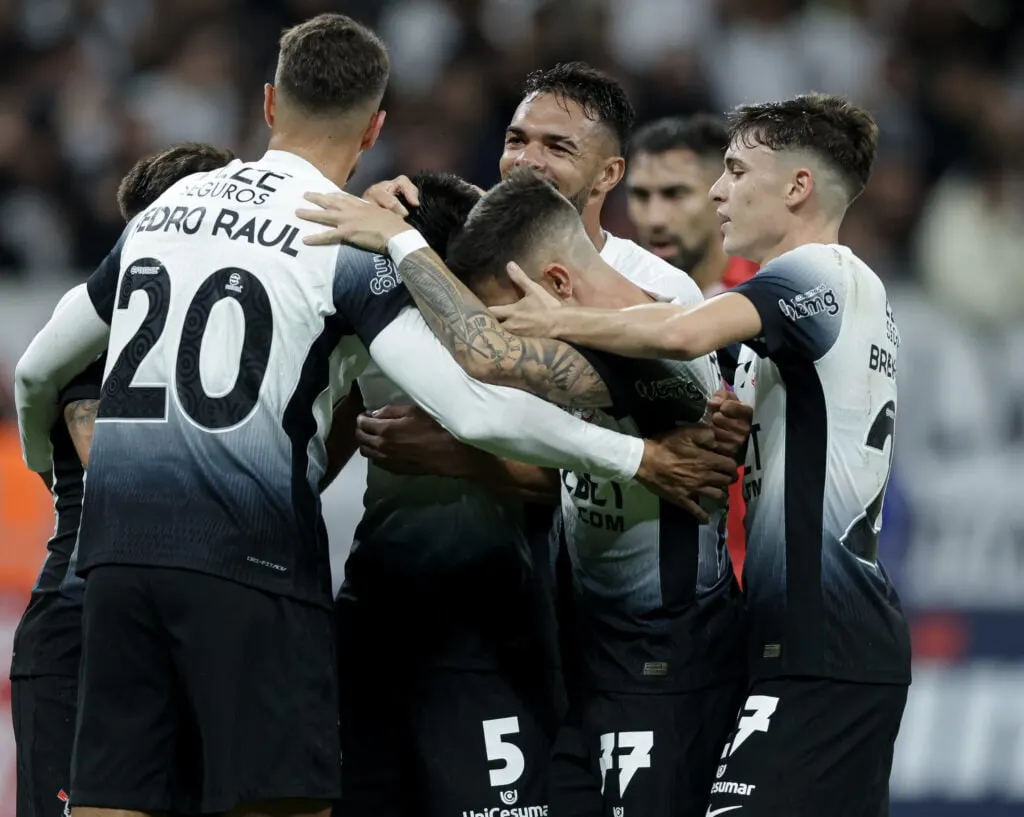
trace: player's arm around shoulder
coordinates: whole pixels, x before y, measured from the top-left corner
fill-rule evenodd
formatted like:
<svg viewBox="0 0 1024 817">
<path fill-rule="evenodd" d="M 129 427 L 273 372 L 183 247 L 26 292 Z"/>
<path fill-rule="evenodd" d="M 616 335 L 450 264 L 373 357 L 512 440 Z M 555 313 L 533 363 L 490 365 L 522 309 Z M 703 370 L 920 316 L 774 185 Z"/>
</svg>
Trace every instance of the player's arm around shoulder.
<svg viewBox="0 0 1024 817">
<path fill-rule="evenodd" d="M 393 264 L 389 271 L 373 276 L 378 286 L 401 286 L 417 304 L 429 328 L 468 375 L 482 382 L 521 389 L 566 407 L 590 408 L 610 406 L 610 398 L 599 378 L 584 358 L 566 344 L 550 338 L 521 338 L 504 329 L 473 292 L 455 277 L 418 231 L 411 229 L 399 215 L 376 204 L 342 193 L 328 195 L 307 194 L 306 199 L 327 209 L 297 211 L 303 219 L 335 227 L 326 234 L 304 238 L 306 244 L 328 244 L 343 241 L 375 253 L 380 265 Z"/>
</svg>

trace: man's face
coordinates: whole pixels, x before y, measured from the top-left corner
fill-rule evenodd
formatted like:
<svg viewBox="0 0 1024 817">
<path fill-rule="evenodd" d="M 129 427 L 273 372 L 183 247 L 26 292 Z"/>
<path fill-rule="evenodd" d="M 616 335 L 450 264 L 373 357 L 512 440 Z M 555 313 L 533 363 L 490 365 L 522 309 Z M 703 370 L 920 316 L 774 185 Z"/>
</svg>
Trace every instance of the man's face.
<svg viewBox="0 0 1024 817">
<path fill-rule="evenodd" d="M 586 118 L 581 107 L 577 103 L 549 94 L 538 93 L 525 98 L 518 107 L 506 132 L 504 150 L 498 164 L 503 180 L 515 167 L 530 166 L 544 177 L 554 182 L 558 190 L 581 212 L 603 170 L 605 136 L 599 124 Z"/>
<path fill-rule="evenodd" d="M 720 240 L 719 223 L 715 205 L 708 199 L 708 191 L 719 169 L 709 169 L 709 162 L 700 158 L 692 150 L 674 149 L 660 153 L 642 153 L 633 158 L 627 169 L 628 216 L 637 228 L 641 245 L 683 270 L 691 270 L 705 257 L 712 241 Z"/>
<path fill-rule="evenodd" d="M 724 171 L 711 188 L 710 195 L 720 221 L 724 247 L 727 255 L 742 257 L 760 263 L 767 253 L 779 244 L 785 235 L 789 214 L 785 199 L 792 179 L 775 152 L 760 144 L 748 146 L 735 139 L 726 151 Z"/>
</svg>

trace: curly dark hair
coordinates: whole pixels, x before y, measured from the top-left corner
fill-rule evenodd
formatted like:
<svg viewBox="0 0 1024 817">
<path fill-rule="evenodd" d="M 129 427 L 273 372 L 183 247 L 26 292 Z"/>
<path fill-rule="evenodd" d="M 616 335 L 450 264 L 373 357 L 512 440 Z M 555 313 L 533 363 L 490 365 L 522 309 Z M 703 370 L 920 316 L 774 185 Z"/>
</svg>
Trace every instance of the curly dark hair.
<svg viewBox="0 0 1024 817">
<path fill-rule="evenodd" d="M 409 213 L 405 221 L 420 232 L 430 247 L 443 259 L 447 256 L 450 242 L 461 229 L 470 211 L 481 197 L 479 191 L 462 178 L 452 173 L 424 170 L 414 175 L 411 180 L 418 190 L 420 205 L 415 207 L 399 196 Z"/>
<path fill-rule="evenodd" d="M 616 139 L 619 152 L 624 152 L 628 146 L 635 120 L 635 112 L 622 86 L 609 75 L 583 62 L 558 63 L 554 68 L 533 71 L 527 77 L 523 90 L 524 96 L 540 93 L 551 94 L 578 104 L 587 118 L 600 123 L 610 130 Z"/>
</svg>

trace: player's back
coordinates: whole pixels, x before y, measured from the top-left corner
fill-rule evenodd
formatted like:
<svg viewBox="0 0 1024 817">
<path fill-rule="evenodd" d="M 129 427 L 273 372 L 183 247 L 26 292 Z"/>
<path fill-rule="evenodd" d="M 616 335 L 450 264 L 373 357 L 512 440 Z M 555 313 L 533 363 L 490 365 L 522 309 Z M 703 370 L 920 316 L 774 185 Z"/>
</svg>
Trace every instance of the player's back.
<svg viewBox="0 0 1024 817">
<path fill-rule="evenodd" d="M 752 656 L 758 675 L 792 674 L 899 683 L 909 680 L 909 638 L 896 593 L 877 558 L 877 536 L 892 457 L 897 405 L 896 368 L 899 333 L 881 279 L 845 246 L 808 244 L 777 258 L 754 277 L 759 290 L 736 290 L 760 295 L 760 313 L 774 316 L 741 357 L 736 377 L 738 394 L 756 407 L 746 474 L 748 551 L 744 574 L 753 631 Z"/>
<path fill-rule="evenodd" d="M 317 486 L 326 464 L 323 440 L 329 431 L 331 408 L 366 359 L 366 351 L 336 318 L 333 286 L 339 249 L 303 246 L 302 239 L 311 227 L 293 216 L 306 190 L 338 190 L 313 166 L 293 154 L 272 150 L 256 163 L 233 162 L 220 170 L 189 177 L 171 188 L 130 224 L 105 265 L 116 266 L 117 285 L 106 294 L 90 292 L 94 302 L 109 307 L 111 328 L 107 369 L 95 433 L 81 537 L 80 570 L 108 561 L 201 569 L 274 592 L 327 604 L 330 599 L 330 580 Z M 99 271 L 89 283 L 92 290 L 104 279 Z"/>
</svg>

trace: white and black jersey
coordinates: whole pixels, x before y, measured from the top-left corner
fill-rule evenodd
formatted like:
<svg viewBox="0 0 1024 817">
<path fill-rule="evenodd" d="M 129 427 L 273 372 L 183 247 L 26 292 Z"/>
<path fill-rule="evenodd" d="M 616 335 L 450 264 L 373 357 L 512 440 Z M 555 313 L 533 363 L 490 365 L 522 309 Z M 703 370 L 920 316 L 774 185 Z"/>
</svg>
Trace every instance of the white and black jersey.
<svg viewBox="0 0 1024 817">
<path fill-rule="evenodd" d="M 306 247 L 302 239 L 320 228 L 295 217 L 306 190 L 337 191 L 315 167 L 294 154 L 272 150 L 256 163 L 236 161 L 219 170 L 183 179 L 134 220 L 88 282 L 87 295 L 67 303 L 62 326 L 43 329 L 19 365 L 16 393 L 25 458 L 34 471 L 48 468 L 49 440 L 59 389 L 110 343 L 79 540 L 78 572 L 109 563 L 174 567 L 204 571 L 275 593 L 328 606 L 332 600 L 326 534 L 320 515 L 318 483 L 327 465 L 325 447 L 333 409 L 372 356 L 385 374 L 457 436 L 492 452 L 545 466 L 596 467 L 610 477 L 629 478 L 639 465 L 643 443 L 591 427 L 524 391 L 483 385 L 466 376 L 431 332 L 412 303 L 390 258 L 347 247 Z"/>
<path fill-rule="evenodd" d="M 736 375 L 737 395 L 756 409 L 746 456 L 744 491 L 747 502 L 747 548 L 744 576 L 751 630 L 750 655 L 754 679 L 789 674 L 853 681 L 910 682 L 909 633 L 896 592 L 877 558 L 877 536 L 892 457 L 897 409 L 896 363 L 900 337 L 884 286 L 872 270 L 843 245 L 805 245 L 771 261 L 750 280 L 733 290 L 751 300 L 760 315 L 763 332 L 744 349 Z"/>
<path fill-rule="evenodd" d="M 703 525 L 682 509 L 657 497 L 638 482 L 619 483 L 576 472 L 562 471 L 563 529 L 572 564 L 584 665 L 591 686 L 606 691 L 683 691 L 697 689 L 738 677 L 743 671 L 742 631 L 738 587 L 726 545 L 727 503 L 707 503 L 711 522 Z M 614 400 L 611 408 L 576 412 L 593 423 L 638 436 L 651 436 L 705 421 L 708 402 L 721 383 L 714 354 L 691 361 L 630 359 L 577 346 L 600 374 Z M 692 279 L 673 268 L 666 271 L 648 268 L 636 283 L 661 299 L 690 306 L 704 299 Z"/>
</svg>

